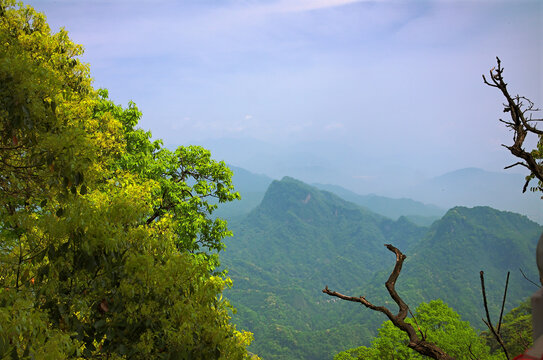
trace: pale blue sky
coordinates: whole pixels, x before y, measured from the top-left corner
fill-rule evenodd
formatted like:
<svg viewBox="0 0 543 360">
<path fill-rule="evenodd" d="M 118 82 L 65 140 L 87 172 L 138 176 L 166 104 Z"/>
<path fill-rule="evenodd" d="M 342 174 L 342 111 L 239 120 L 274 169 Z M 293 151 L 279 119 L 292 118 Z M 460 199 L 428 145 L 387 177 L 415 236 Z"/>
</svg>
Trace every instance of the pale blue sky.
<svg viewBox="0 0 543 360">
<path fill-rule="evenodd" d="M 108 88 L 112 100 L 123 105 L 133 99 L 143 112 L 142 126 L 171 146 L 193 143 L 204 143 L 226 162 L 277 177 L 291 175 L 302 179 L 340 184 L 362 193 L 404 181 L 439 175 L 448 171 L 471 166 L 499 172 L 514 159 L 499 144 L 509 143 L 511 134 L 499 123 L 502 99 L 496 90 L 483 85 L 481 75 L 495 65 L 495 55 L 502 57 L 510 91 L 528 96 L 543 108 L 542 73 L 543 2 L 535 0 L 482 1 L 235 0 L 215 1 L 131 0 L 33 0 L 27 2 L 45 13 L 53 30 L 64 26 L 74 41 L 84 45 L 96 87 Z"/>
</svg>

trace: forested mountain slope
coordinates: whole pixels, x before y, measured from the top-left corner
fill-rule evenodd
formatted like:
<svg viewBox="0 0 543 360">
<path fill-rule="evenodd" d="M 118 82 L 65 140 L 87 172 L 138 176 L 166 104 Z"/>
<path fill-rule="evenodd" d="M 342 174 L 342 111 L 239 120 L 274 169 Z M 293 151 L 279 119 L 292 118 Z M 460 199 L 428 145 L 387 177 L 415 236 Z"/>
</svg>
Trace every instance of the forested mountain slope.
<svg viewBox="0 0 543 360">
<path fill-rule="evenodd" d="M 402 288 L 413 290 L 411 302 L 418 302 L 424 299 L 440 297 L 459 312 L 464 319 L 468 320 L 475 326 L 482 329 L 486 326 L 480 320 L 483 308 L 481 295 L 479 271 L 484 271 L 489 303 L 497 317 L 501 302 L 507 271 L 511 271 L 508 294 L 510 300 L 505 309 L 510 309 L 517 305 L 516 299 L 523 299 L 530 296 L 534 290 L 534 285 L 524 279 L 519 269 L 523 270 L 527 276 L 533 280 L 538 278 L 535 260 L 535 247 L 543 228 L 524 216 L 515 213 L 499 211 L 488 207 L 477 207 L 473 208 L 455 207 L 447 212 L 444 217 L 433 225 L 426 236 L 419 243 L 406 263 L 404 274 L 405 280 L 400 281 Z"/>
<path fill-rule="evenodd" d="M 229 222 L 235 238 L 228 240 L 222 261 L 236 285 L 226 293 L 238 311 L 234 319 L 241 327 L 254 332 L 256 339 L 251 349 L 266 359 L 329 359 L 338 351 L 367 343 L 384 320 L 383 316 L 355 304 L 338 301 L 320 293 L 325 285 L 340 292 L 366 296 L 376 303 L 389 302 L 383 284 L 394 264 L 394 258 L 382 244 L 391 243 L 403 250 L 408 257 L 397 288 L 413 308 L 421 301 L 442 298 L 466 319 L 477 320 L 482 316 L 480 289 L 478 282 L 479 270 L 486 270 L 488 291 L 493 302 L 501 294 L 507 268 L 516 272 L 520 264 L 529 273 L 536 240 L 541 227 L 522 216 L 485 207 L 452 209 L 430 228 L 417 226 L 403 217 L 394 221 L 350 203 L 328 192 L 319 190 L 294 179 L 286 177 L 272 182 L 259 206 L 243 219 Z M 530 283 L 520 281 L 513 274 L 508 304 L 515 305 L 528 295 Z"/>
</svg>

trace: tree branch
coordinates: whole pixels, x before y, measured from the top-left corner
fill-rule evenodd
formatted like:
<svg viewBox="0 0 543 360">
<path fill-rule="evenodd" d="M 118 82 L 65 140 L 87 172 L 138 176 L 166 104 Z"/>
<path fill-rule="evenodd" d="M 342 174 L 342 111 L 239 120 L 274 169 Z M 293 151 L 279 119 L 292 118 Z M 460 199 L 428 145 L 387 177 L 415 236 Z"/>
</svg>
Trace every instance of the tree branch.
<svg viewBox="0 0 543 360">
<path fill-rule="evenodd" d="M 522 270 L 520 267 L 519 270 L 525 279 L 536 286 L 537 289 L 541 288 L 540 287 L 540 285 L 539 285 L 533 281 L 528 278 Z"/>
<path fill-rule="evenodd" d="M 524 193 L 528 187 L 528 183 L 532 178 L 536 178 L 543 184 L 543 167 L 536 154 L 524 150 L 523 147 L 527 135 L 532 134 L 539 136 L 539 142 L 543 141 L 543 130 L 536 129 L 536 126 L 530 125 L 530 122 L 539 121 L 539 119 L 532 120 L 531 113 L 527 120 L 527 113 L 539 111 L 540 110 L 534 107 L 534 103 L 525 97 L 517 95 L 512 97 L 507 89 L 507 85 L 503 78 L 503 70 L 500 59 L 497 56 L 497 68 L 495 67 L 490 70 L 490 82 L 483 74 L 483 80 L 486 85 L 497 88 L 501 91 L 507 102 L 504 105 L 504 112 L 509 112 L 512 122 L 501 120 L 505 125 L 513 130 L 513 145 L 509 146 L 504 146 L 515 156 L 525 161 L 514 165 L 520 164 L 526 167 L 530 170 L 531 174 L 523 188 Z"/>
<path fill-rule="evenodd" d="M 487 326 L 494 336 L 502 348 L 507 359 L 507 360 L 511 359 L 501 337 L 492 324 L 490 319 L 488 307 L 487 302 L 486 292 L 484 282 L 484 272 L 480 270 L 480 275 L 482 291 L 483 298 L 487 321 L 486 322 L 483 318 L 483 321 Z"/>
<path fill-rule="evenodd" d="M 321 291 L 327 294 L 347 301 L 358 302 L 371 309 L 385 314 L 394 325 L 408 335 L 409 339 L 408 347 L 423 355 L 429 356 L 434 359 L 445 360 L 454 360 L 454 358 L 448 355 L 434 343 L 419 338 L 412 325 L 405 321 L 409 308 L 405 302 L 401 298 L 395 290 L 395 285 L 400 273 L 404 261 L 406 257 L 400 250 L 389 244 L 385 244 L 388 250 L 396 254 L 396 262 L 393 270 L 385 284 L 389 294 L 399 307 L 399 312 L 395 315 L 387 308 L 383 306 L 376 306 L 367 300 L 364 296 L 356 297 L 346 295 L 333 291 L 329 290 L 328 285 Z"/>
<path fill-rule="evenodd" d="M 502 322 L 503 314 L 506 298 L 510 274 L 510 273 L 508 270 L 506 281 L 503 299 L 501 309 L 498 325 L 497 333 L 500 333 L 501 324 Z"/>
<path fill-rule="evenodd" d="M 504 169 L 508 169 L 518 165 L 525 166 L 523 167 L 529 168 L 526 164 L 521 162 L 517 162 L 517 163 L 504 167 Z M 504 146 L 505 148 L 505 145 L 501 145 Z"/>
</svg>

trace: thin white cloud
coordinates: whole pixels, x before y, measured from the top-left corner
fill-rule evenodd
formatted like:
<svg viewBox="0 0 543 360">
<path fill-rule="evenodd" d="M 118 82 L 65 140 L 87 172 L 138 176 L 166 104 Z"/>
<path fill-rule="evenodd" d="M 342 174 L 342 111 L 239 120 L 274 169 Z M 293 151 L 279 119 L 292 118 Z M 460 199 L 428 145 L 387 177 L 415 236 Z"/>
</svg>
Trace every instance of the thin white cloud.
<svg viewBox="0 0 543 360">
<path fill-rule="evenodd" d="M 370 180 L 375 178 L 378 176 L 370 175 L 354 175 L 356 176 L 352 176 L 352 178 L 362 180 Z"/>
<path fill-rule="evenodd" d="M 281 12 L 298 12 L 315 10 L 328 8 L 335 7 L 361 2 L 375 2 L 375 0 L 281 0 L 271 4 L 261 5 L 255 7 L 261 11 L 270 13 Z"/>
<path fill-rule="evenodd" d="M 325 130 L 337 130 L 342 129 L 346 126 L 342 123 L 336 122 L 332 123 L 331 123 L 325 126 Z"/>
</svg>

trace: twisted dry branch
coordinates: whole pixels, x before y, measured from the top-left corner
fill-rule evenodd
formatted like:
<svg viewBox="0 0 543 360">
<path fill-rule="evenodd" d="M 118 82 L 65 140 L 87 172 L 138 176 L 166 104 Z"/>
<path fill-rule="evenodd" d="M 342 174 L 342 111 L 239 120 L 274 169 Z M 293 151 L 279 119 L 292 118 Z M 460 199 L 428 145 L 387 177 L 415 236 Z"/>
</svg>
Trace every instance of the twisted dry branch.
<svg viewBox="0 0 543 360">
<path fill-rule="evenodd" d="M 502 93 L 506 100 L 503 111 L 509 113 L 511 121 L 499 120 L 514 132 L 513 137 L 513 145 L 501 145 L 506 148 L 515 156 L 523 160 L 507 167 L 505 169 L 518 165 L 524 166 L 530 170 L 531 174 L 526 178 L 526 182 L 523 187 L 523 192 L 525 192 L 529 183 L 533 178 L 537 178 L 541 184 L 543 181 L 543 165 L 537 161 L 537 156 L 530 152 L 523 149 L 523 145 L 527 135 L 533 134 L 539 137 L 540 144 L 543 137 L 543 130 L 539 129 L 531 123 L 542 121 L 543 119 L 532 119 L 531 113 L 541 110 L 534 107 L 534 103 L 524 96 L 511 96 L 503 77 L 503 73 L 504 69 L 501 65 L 501 60 L 497 56 L 497 67 L 493 67 L 490 71 L 490 81 L 483 75 L 483 80 L 486 85 L 499 89 Z M 539 184 L 538 189 L 543 191 L 543 188 Z"/>
<path fill-rule="evenodd" d="M 396 262 L 393 270 L 385 284 L 389 294 L 399 307 L 399 312 L 395 315 L 385 306 L 377 306 L 368 301 L 364 296 L 356 297 L 345 295 L 335 291 L 329 290 L 328 285 L 321 292 L 348 301 L 356 302 L 360 303 L 366 307 L 385 314 L 394 325 L 408 335 L 409 339 L 408 347 L 423 355 L 436 359 L 443 360 L 454 360 L 454 358 L 446 354 L 443 350 L 433 343 L 425 340 L 425 338 L 419 338 L 415 330 L 411 324 L 405 322 L 409 310 L 408 306 L 400 297 L 395 289 L 395 285 L 400 273 L 404 261 L 406 257 L 399 249 L 389 244 L 385 244 L 388 250 L 396 254 Z"/>
</svg>

